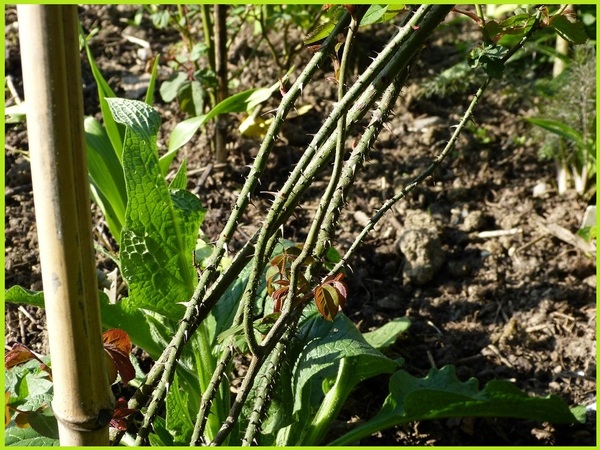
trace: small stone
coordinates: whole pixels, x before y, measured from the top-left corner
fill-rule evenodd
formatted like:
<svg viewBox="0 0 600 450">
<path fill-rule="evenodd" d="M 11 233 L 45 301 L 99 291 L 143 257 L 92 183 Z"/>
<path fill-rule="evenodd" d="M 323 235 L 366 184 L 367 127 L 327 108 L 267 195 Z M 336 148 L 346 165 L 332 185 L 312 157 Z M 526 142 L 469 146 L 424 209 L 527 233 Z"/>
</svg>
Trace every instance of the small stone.
<svg viewBox="0 0 600 450">
<path fill-rule="evenodd" d="M 596 283 L 596 275 L 594 274 L 585 278 L 583 281 L 585 284 L 593 288 L 596 288 L 597 284 Z"/>
<path fill-rule="evenodd" d="M 399 241 L 399 248 L 406 259 L 403 270 L 404 274 L 415 284 L 422 285 L 431 281 L 444 262 L 444 254 L 439 240 L 437 236 L 425 230 L 410 230 L 403 234 Z"/>
<path fill-rule="evenodd" d="M 469 232 L 477 231 L 481 230 L 485 227 L 486 223 L 485 217 L 482 211 L 472 211 L 466 216 L 463 223 L 463 227 L 464 231 Z"/>
<path fill-rule="evenodd" d="M 403 270 L 404 275 L 412 282 L 418 285 L 422 285 L 427 283 L 432 280 L 445 261 L 445 254 L 441 246 L 439 235 L 435 221 L 430 215 L 421 211 L 408 211 L 406 217 L 404 226 L 407 230 L 400 235 L 396 245 L 399 251 L 404 255 L 405 259 Z"/>
<path fill-rule="evenodd" d="M 536 184 L 533 188 L 533 197 L 535 198 L 544 196 L 548 190 L 548 186 L 545 182 L 541 182 Z"/>
</svg>

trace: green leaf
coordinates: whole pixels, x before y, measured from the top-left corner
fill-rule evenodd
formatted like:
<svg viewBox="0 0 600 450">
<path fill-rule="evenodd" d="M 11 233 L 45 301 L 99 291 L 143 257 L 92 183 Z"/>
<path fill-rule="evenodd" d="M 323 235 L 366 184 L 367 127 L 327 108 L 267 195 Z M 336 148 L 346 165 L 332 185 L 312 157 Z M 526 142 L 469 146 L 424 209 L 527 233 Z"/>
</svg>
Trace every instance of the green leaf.
<svg viewBox="0 0 600 450">
<path fill-rule="evenodd" d="M 44 301 L 44 296 L 42 291 L 34 291 L 26 289 L 20 286 L 13 286 L 5 291 L 5 302 L 8 302 L 20 304 L 25 304 L 42 308 L 45 306 Z"/>
<path fill-rule="evenodd" d="M 180 122 L 173 130 L 169 140 L 168 153 L 163 156 L 164 159 L 170 156 L 169 165 L 174 156 L 173 152 L 177 150 L 188 142 L 200 127 L 205 122 L 221 114 L 247 111 L 252 95 L 257 89 L 250 89 L 234 95 L 224 100 L 215 106 L 208 114 L 195 117 Z"/>
<path fill-rule="evenodd" d="M 169 189 L 186 189 L 187 185 L 187 170 L 186 166 L 187 162 L 187 159 L 184 159 L 181 164 L 179 169 L 172 180 L 169 186 Z"/>
<path fill-rule="evenodd" d="M 279 421 L 284 422 L 294 418 L 293 424 L 277 433 L 277 445 L 296 445 L 304 439 L 303 435 L 310 426 L 325 397 L 324 386 L 332 384 L 327 382 L 337 376 L 342 359 L 347 358 L 346 363 L 351 365 L 352 369 L 340 393 L 341 398 L 349 395 L 352 388 L 361 381 L 383 373 L 391 373 L 398 367 L 398 363 L 386 357 L 367 343 L 356 327 L 343 313 L 339 313 L 332 322 L 324 320 L 312 305 L 304 311 L 306 319 L 301 323 L 295 343 L 286 350 L 286 358 L 293 367 L 287 378 L 280 377 L 279 382 L 290 385 L 294 401 L 285 400 L 280 404 Z M 289 398 L 290 394 L 285 385 L 277 388 Z"/>
<path fill-rule="evenodd" d="M 322 386 L 322 380 L 336 373 L 338 362 L 343 358 L 357 358 L 353 378 L 358 382 L 382 373 L 391 373 L 397 367 L 397 363 L 391 360 L 369 345 L 355 326 L 344 314 L 340 312 L 332 322 L 324 320 L 319 316 L 314 315 L 303 324 L 300 332 L 299 341 L 305 343 L 299 355 L 294 374 L 294 390 L 296 394 L 294 404 L 294 414 L 301 409 L 301 392 L 310 380 L 313 385 Z"/>
<path fill-rule="evenodd" d="M 54 446 L 60 446 L 58 439 L 53 439 L 41 436 L 39 433 L 32 428 L 20 428 L 16 427 L 10 427 L 5 429 L 4 438 L 4 442 L 5 446 L 31 447 Z"/>
<path fill-rule="evenodd" d="M 148 437 L 152 446 L 157 446 L 161 447 L 170 446 L 174 446 L 173 437 L 168 431 L 166 427 L 165 420 L 162 416 L 158 416 L 153 420 L 152 427 L 154 433 L 150 433 Z"/>
<path fill-rule="evenodd" d="M 103 119 L 109 139 L 119 160 L 121 160 L 124 135 L 124 128 L 118 125 L 114 120 L 105 98 L 114 98 L 117 96 L 110 87 L 102 75 L 95 62 L 89 46 L 85 42 L 85 48 L 88 59 L 98 90 L 98 95 Z"/>
<path fill-rule="evenodd" d="M 582 228 L 578 230 L 576 234 L 583 239 L 588 243 L 595 239 L 596 239 L 596 227 L 595 225 L 593 226 L 587 226 Z"/>
<path fill-rule="evenodd" d="M 57 419 L 53 414 L 51 408 L 47 407 L 41 411 L 36 411 L 29 414 L 28 421 L 33 429 L 43 436 L 54 440 L 59 438 Z"/>
<path fill-rule="evenodd" d="M 304 40 L 304 45 L 309 45 L 325 39 L 328 37 L 335 27 L 336 23 L 332 21 L 330 21 L 323 24 L 317 26 L 312 32 L 308 34 Z"/>
<path fill-rule="evenodd" d="M 509 50 L 504 47 L 497 45 L 490 45 L 484 44 L 484 46 L 475 48 L 470 52 L 471 66 L 473 68 L 480 67 L 485 71 L 487 75 L 493 78 L 501 78 L 504 71 L 504 63 L 503 59 Z"/>
<path fill-rule="evenodd" d="M 556 15 L 550 18 L 549 25 L 550 27 L 555 29 L 560 36 L 572 44 L 584 44 L 587 40 L 587 35 L 583 23 L 579 22 L 571 22 L 565 15 Z"/>
<path fill-rule="evenodd" d="M 172 101 L 177 98 L 178 94 L 184 83 L 188 82 L 188 76 L 183 72 L 174 72 L 169 78 L 162 83 L 159 91 L 162 98 L 164 102 L 168 103 Z"/>
<path fill-rule="evenodd" d="M 95 201 L 100 207 L 108 223 L 110 231 L 115 239 L 120 240 L 120 234 L 124 222 L 127 199 L 123 169 L 119 158 L 112 145 L 104 127 L 94 119 L 89 117 L 84 120 L 86 149 L 88 162 L 88 171 L 92 187 L 91 191 Z"/>
<path fill-rule="evenodd" d="M 166 399 L 166 428 L 173 437 L 173 445 L 185 445 L 189 444 L 194 425 L 192 418 L 188 409 L 189 405 L 188 393 L 182 391 L 177 374 L 170 389 Z"/>
<path fill-rule="evenodd" d="M 192 259 L 198 231 L 205 212 L 197 198 L 187 191 L 179 190 L 170 193 L 160 171 L 156 145 L 156 136 L 160 123 L 159 115 L 147 104 L 135 100 L 110 99 L 109 103 L 115 119 L 127 127 L 124 144 L 123 161 L 128 200 L 125 223 L 121 237 L 121 270 L 129 288 L 129 298 L 122 301 L 129 310 L 145 308 L 174 319 L 179 319 L 185 309 L 182 303 L 187 302 L 192 295 L 196 282 L 196 275 Z"/>
<path fill-rule="evenodd" d="M 204 109 L 204 103 L 205 93 L 204 89 L 202 85 L 199 81 L 195 80 L 191 84 L 191 99 L 193 106 L 194 116 L 202 113 Z"/>
<path fill-rule="evenodd" d="M 410 320 L 406 317 L 399 317 L 401 318 L 396 318 L 377 329 L 371 332 L 363 333 L 363 336 L 366 341 L 377 350 L 381 350 L 385 349 L 394 343 L 398 337 L 398 336 L 407 331 L 411 324 Z"/>
<path fill-rule="evenodd" d="M 584 144 L 582 135 L 578 131 L 571 127 L 557 120 L 552 119 L 532 118 L 526 118 L 526 120 L 533 124 L 545 129 L 551 132 L 568 140 L 575 142 L 575 144 L 583 148 Z"/>
<path fill-rule="evenodd" d="M 150 79 L 146 95 L 144 100 L 146 104 L 151 105 L 154 103 L 154 92 L 156 84 L 156 81 L 158 73 L 158 68 L 160 59 L 160 55 L 158 53 L 155 57 Z"/>
<path fill-rule="evenodd" d="M 368 9 L 360 22 L 360 26 L 365 26 L 376 23 L 380 22 L 380 19 L 382 19 L 386 12 L 389 5 L 373 4 Z"/>
<path fill-rule="evenodd" d="M 458 417 L 507 417 L 550 422 L 556 424 L 576 423 L 577 419 L 561 399 L 552 395 L 543 398 L 529 396 L 507 381 L 495 380 L 490 381 L 483 390 L 479 391 L 477 379 L 472 378 L 464 383 L 457 379 L 454 366 L 446 366 L 439 370 L 431 369 L 426 378 L 416 378 L 402 370 L 395 373 L 390 380 L 390 392 L 380 412 L 372 419 L 332 442 L 328 445 L 347 445 L 381 430 L 419 420 Z"/>
</svg>

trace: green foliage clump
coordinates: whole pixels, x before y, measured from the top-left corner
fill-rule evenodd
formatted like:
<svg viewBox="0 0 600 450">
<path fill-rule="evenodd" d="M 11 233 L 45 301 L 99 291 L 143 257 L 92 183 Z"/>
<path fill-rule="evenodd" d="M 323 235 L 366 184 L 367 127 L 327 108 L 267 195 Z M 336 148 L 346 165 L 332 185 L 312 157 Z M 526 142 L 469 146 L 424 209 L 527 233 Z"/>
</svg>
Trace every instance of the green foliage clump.
<svg viewBox="0 0 600 450">
<path fill-rule="evenodd" d="M 557 181 L 559 193 L 564 193 L 568 188 L 571 179 L 578 194 L 584 194 L 595 187 L 596 121 L 596 59 L 593 45 L 576 46 L 573 60 L 567 70 L 549 82 L 541 83 L 538 91 L 541 95 L 541 103 L 539 107 L 539 118 L 533 118 L 528 121 L 540 127 L 534 133 L 534 137 L 542 144 L 537 155 L 543 160 L 554 159 L 557 166 Z"/>
</svg>

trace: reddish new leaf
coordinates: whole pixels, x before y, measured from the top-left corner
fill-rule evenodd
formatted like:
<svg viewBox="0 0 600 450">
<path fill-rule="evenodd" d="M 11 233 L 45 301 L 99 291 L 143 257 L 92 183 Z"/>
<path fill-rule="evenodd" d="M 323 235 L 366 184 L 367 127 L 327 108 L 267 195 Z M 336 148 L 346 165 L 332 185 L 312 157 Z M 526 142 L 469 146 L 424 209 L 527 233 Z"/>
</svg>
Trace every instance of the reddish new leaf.
<svg viewBox="0 0 600 450">
<path fill-rule="evenodd" d="M 126 431 L 127 427 L 127 423 L 125 419 L 130 415 L 138 411 L 135 409 L 129 409 L 127 403 L 124 398 L 119 398 L 116 402 L 114 411 L 113 416 L 110 422 L 110 427 L 115 428 L 119 430 Z"/>
<path fill-rule="evenodd" d="M 119 350 L 123 353 L 128 355 L 131 351 L 132 347 L 131 341 L 127 333 L 120 329 L 109 329 L 103 333 L 102 338 L 103 343 L 107 346 L 113 347 Z"/>
<path fill-rule="evenodd" d="M 22 344 L 16 343 L 5 355 L 5 368 L 9 369 L 19 364 L 23 363 L 32 359 L 39 359 L 29 348 Z"/>
<path fill-rule="evenodd" d="M 17 365 L 28 361 L 32 359 L 37 360 L 40 364 L 40 368 L 44 371 L 48 373 L 50 379 L 52 379 L 52 372 L 50 368 L 33 352 L 26 346 L 19 343 L 15 343 L 9 352 L 5 354 L 5 368 L 9 369 Z"/>
<path fill-rule="evenodd" d="M 107 361 L 109 376 L 109 380 L 113 383 L 116 376 L 115 371 L 119 374 L 124 385 L 125 385 L 135 377 L 135 370 L 129 358 L 132 346 L 129 336 L 123 330 L 117 329 L 110 329 L 103 333 L 102 338 L 104 345 L 104 349 L 115 367 L 110 367 L 110 362 Z"/>
<path fill-rule="evenodd" d="M 325 284 L 317 287 L 315 290 L 315 301 L 317 308 L 321 314 L 326 320 L 331 321 L 335 318 L 339 310 L 339 297 L 336 289 L 329 285 Z"/>
<path fill-rule="evenodd" d="M 344 307 L 347 296 L 347 287 L 346 283 L 342 281 L 343 277 L 343 273 L 338 273 L 337 275 L 327 277 L 323 280 L 322 284 L 315 289 L 314 293 L 316 305 L 322 316 L 327 320 L 333 320 L 339 311 Z"/>
<path fill-rule="evenodd" d="M 285 299 L 290 288 L 286 285 L 278 289 L 274 292 L 273 291 L 272 297 L 274 301 L 273 309 L 273 313 L 276 313 L 281 312 Z"/>
</svg>

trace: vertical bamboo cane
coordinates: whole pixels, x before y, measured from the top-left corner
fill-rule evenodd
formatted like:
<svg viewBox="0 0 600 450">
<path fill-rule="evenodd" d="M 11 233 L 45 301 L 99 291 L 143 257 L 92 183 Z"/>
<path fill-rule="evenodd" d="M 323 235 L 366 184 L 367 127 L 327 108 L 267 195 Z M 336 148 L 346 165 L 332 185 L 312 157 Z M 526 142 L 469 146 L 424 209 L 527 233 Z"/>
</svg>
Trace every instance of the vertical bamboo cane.
<svg viewBox="0 0 600 450">
<path fill-rule="evenodd" d="M 113 400 L 105 371 L 96 276 L 94 264 L 87 168 L 84 150 L 83 108 L 76 5 L 19 5 L 18 9 L 32 176 L 50 347 L 54 384 L 53 410 L 58 420 L 61 446 L 108 445 L 108 425 L 112 416 Z"/>
</svg>

